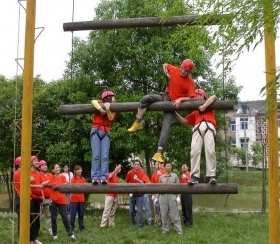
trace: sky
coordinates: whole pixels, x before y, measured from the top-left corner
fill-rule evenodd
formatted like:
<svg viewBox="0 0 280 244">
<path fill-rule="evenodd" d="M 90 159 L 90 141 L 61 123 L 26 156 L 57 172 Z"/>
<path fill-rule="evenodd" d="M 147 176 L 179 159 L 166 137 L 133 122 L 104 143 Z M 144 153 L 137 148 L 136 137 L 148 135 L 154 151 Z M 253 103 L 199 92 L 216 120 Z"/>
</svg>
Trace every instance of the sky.
<svg viewBox="0 0 280 244">
<path fill-rule="evenodd" d="M 69 55 L 71 52 L 71 32 L 63 32 L 63 23 L 72 21 L 73 0 L 36 0 L 36 27 L 35 38 L 41 32 L 40 27 L 44 27 L 43 32 L 37 38 L 35 43 L 34 66 L 34 76 L 39 74 L 43 80 L 48 82 L 62 78 L 65 67 L 65 61 L 69 59 Z M 24 8 L 20 6 L 17 0 L 1 0 L 0 7 L 0 29 L 2 33 L 0 47 L 0 74 L 9 79 L 22 72 L 22 70 L 15 60 L 19 58 L 19 64 L 23 67 L 24 63 L 23 59 L 24 55 L 25 27 L 25 12 Z M 266 83 L 264 71 L 265 71 L 265 59 L 264 44 L 260 44 L 258 48 L 253 52 L 242 54 L 234 67 L 232 74 L 236 80 L 236 84 L 244 87 L 239 96 L 241 101 L 261 100 L 264 98 L 259 94 L 261 89 Z M 100 0 L 75 0 L 74 21 L 91 21 L 94 17 L 94 10 Z M 73 35 L 86 40 L 90 31 L 76 31 Z M 280 50 L 280 39 L 278 38 L 276 42 L 276 49 Z M 280 65 L 279 54 L 276 58 L 276 65 Z M 26 8 L 26 1 L 21 1 L 21 4 Z"/>
</svg>

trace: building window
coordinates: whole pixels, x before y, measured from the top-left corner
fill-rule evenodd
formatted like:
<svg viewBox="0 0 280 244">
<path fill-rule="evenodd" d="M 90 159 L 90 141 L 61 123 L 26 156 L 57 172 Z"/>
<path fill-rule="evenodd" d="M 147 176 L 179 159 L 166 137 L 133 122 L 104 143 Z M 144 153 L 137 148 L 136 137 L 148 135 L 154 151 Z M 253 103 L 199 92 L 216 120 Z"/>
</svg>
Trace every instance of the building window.
<svg viewBox="0 0 280 244">
<path fill-rule="evenodd" d="M 236 147 L 236 139 L 234 137 L 231 141 L 231 143 L 232 147 Z"/>
<path fill-rule="evenodd" d="M 280 128 L 280 114 L 278 114 L 278 128 Z"/>
<path fill-rule="evenodd" d="M 231 132 L 236 132 L 236 122 L 237 121 L 233 120 L 231 122 Z"/>
<path fill-rule="evenodd" d="M 246 149 L 244 148 L 248 149 L 249 137 L 248 139 L 247 137 L 245 142 L 245 138 L 241 139 L 240 140 L 241 149 L 242 148 Z"/>
<path fill-rule="evenodd" d="M 241 128 L 241 130 L 245 130 L 246 129 L 247 131 L 248 127 L 248 118 L 240 118 Z"/>
</svg>

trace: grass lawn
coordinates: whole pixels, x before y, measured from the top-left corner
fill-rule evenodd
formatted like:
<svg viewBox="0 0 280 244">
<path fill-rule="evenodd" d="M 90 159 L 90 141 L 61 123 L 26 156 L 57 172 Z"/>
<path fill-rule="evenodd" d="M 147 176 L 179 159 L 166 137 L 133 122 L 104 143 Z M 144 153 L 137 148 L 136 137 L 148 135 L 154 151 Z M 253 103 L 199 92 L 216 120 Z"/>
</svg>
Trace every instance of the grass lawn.
<svg viewBox="0 0 280 244">
<path fill-rule="evenodd" d="M 60 219 L 58 219 L 58 240 L 54 241 L 50 235 L 45 231 L 44 217 L 41 218 L 41 228 L 40 235 L 38 239 L 45 244 L 58 243 L 58 244 L 71 243 L 80 244 L 84 243 L 103 244 L 154 244 L 169 243 L 204 244 L 268 244 L 268 234 L 269 230 L 268 221 L 268 214 L 252 213 L 237 213 L 236 209 L 244 211 L 260 210 L 261 206 L 261 171 L 251 171 L 247 173 L 244 171 L 232 171 L 229 182 L 237 183 L 239 192 L 235 195 L 230 195 L 227 199 L 227 195 L 194 195 L 194 224 L 193 228 L 189 228 L 183 227 L 184 235 L 180 236 L 172 229 L 168 235 L 161 235 L 161 228 L 147 225 L 141 230 L 136 227 L 130 227 L 129 220 L 128 210 L 123 208 L 117 209 L 116 216 L 116 228 L 111 228 L 99 229 L 102 213 L 102 209 L 91 209 L 87 211 L 85 219 L 85 232 L 81 233 L 77 231 L 75 233 L 77 240 L 73 242 L 68 237 Z M 0 218 L 0 225 L 1 237 L 0 244 L 12 243 L 13 237 L 17 242 L 17 220 L 15 217 L 15 224 L 13 229 L 11 220 L 8 218 Z M 97 206 L 104 203 L 104 194 L 90 195 L 91 206 Z M 215 211 L 221 211 L 219 214 Z"/>
</svg>

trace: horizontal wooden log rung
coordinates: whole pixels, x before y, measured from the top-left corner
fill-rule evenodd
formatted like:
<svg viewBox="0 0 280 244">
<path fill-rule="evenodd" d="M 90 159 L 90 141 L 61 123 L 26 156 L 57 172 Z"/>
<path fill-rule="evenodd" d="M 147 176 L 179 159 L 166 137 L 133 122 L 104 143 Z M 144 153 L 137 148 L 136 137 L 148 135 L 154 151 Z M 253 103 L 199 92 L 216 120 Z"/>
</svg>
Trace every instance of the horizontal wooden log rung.
<svg viewBox="0 0 280 244">
<path fill-rule="evenodd" d="M 207 15 L 203 15 L 193 16 L 195 15 L 187 16 L 175 16 L 168 20 L 164 20 L 163 18 L 159 17 L 143 17 L 137 18 L 119 19 L 101 20 L 85 21 L 73 22 L 63 23 L 63 31 L 73 31 L 92 30 L 115 29 L 133 28 L 156 27 L 170 27 L 180 25 L 186 25 L 190 26 L 195 25 L 215 25 L 219 24 L 222 18 L 226 18 L 230 15 L 227 14 L 214 16 L 210 16 L 206 14 Z"/>
<path fill-rule="evenodd" d="M 106 193 L 127 193 L 144 194 L 142 193 L 151 194 L 178 194 L 182 193 L 197 194 L 238 194 L 237 184 L 232 183 L 226 184 L 219 183 L 214 185 L 203 183 L 193 185 L 183 184 L 131 184 L 123 183 L 117 184 L 95 185 L 87 183 L 85 184 L 68 184 L 57 186 L 53 186 L 54 189 L 58 189 L 60 192 L 67 193 L 91 193 L 95 194 Z"/>
<path fill-rule="evenodd" d="M 173 108 L 174 103 L 169 101 L 164 101 L 162 102 L 155 102 L 148 106 L 147 111 L 163 111 L 188 110 L 195 110 L 205 102 L 202 101 L 198 101 L 182 102 L 178 109 Z M 90 114 L 97 112 L 97 110 L 90 104 L 77 104 L 73 105 L 60 105 L 60 113 L 64 115 Z M 111 111 L 116 112 L 136 112 L 139 106 L 139 102 L 125 102 L 121 103 L 112 103 L 110 107 Z M 234 106 L 234 101 L 225 101 L 217 100 L 206 109 L 208 110 L 233 110 Z M 100 105 L 104 108 L 104 105 Z"/>
</svg>

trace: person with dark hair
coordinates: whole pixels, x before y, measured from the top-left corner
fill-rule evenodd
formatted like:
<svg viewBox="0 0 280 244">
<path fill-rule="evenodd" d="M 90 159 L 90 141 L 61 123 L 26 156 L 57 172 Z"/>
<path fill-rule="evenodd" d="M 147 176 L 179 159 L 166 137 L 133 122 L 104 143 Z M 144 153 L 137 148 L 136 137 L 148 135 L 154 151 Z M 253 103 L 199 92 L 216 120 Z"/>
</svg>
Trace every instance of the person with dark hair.
<svg viewBox="0 0 280 244">
<path fill-rule="evenodd" d="M 85 228 L 84 223 L 84 216 L 85 202 L 85 198 L 84 193 L 71 193 L 70 196 L 70 224 L 73 231 L 74 231 L 75 227 L 75 222 L 76 214 L 78 214 L 78 223 L 80 232 L 83 232 Z M 71 180 L 71 184 L 85 184 L 86 182 L 85 178 L 82 175 L 82 167 L 79 165 L 75 165 L 73 171 L 74 169 L 74 174 L 72 179 Z"/>
<path fill-rule="evenodd" d="M 173 107 L 178 108 L 183 101 L 190 101 L 195 100 L 195 85 L 193 80 L 190 75 L 194 68 L 194 62 L 190 59 L 185 59 L 181 64 L 180 68 L 174 66 L 170 64 L 165 63 L 163 66 L 164 73 L 169 83 L 164 93 L 160 93 L 159 95 L 153 94 L 143 96 L 140 101 L 138 110 L 135 121 L 132 126 L 128 130 L 128 132 L 132 133 L 137 131 L 143 129 L 144 122 L 143 118 L 148 106 L 153 103 L 161 101 L 173 101 L 174 103 Z M 164 145 L 166 144 L 171 127 L 174 116 L 174 112 L 164 112 L 163 123 L 160 138 L 158 142 L 158 146 L 157 153 L 154 153 L 153 160 L 158 162 L 163 163 L 163 157 L 162 153 Z"/>
<path fill-rule="evenodd" d="M 198 110 L 194 111 L 190 114 L 184 118 L 180 116 L 177 112 L 175 113 L 177 118 L 181 123 L 190 125 L 194 126 L 193 131 L 191 145 L 191 150 L 190 154 L 191 158 L 191 178 L 188 182 L 189 185 L 197 184 L 199 180 L 200 176 L 200 166 L 201 152 L 204 143 L 205 152 L 206 166 L 206 175 L 209 179 L 209 184 L 217 184 L 216 173 L 216 154 L 215 150 L 216 140 L 216 127 L 215 110 L 207 110 L 206 112 L 207 107 L 211 105 L 217 99 L 215 95 L 213 95 L 207 99 L 205 90 L 199 89 L 195 89 L 196 96 L 198 101 L 205 101 L 205 103 L 198 108 Z"/>
<path fill-rule="evenodd" d="M 129 210 L 130 222 L 131 226 L 135 225 L 134 217 L 135 211 L 135 206 L 137 206 L 137 217 L 138 215 L 137 223 L 139 228 L 143 227 L 142 209 L 143 203 L 143 194 L 133 193 L 130 194 L 130 203 Z M 127 173 L 125 181 L 128 183 L 137 183 L 141 184 L 145 183 L 149 183 L 150 181 L 148 177 L 145 173 L 141 168 L 141 164 L 140 160 L 134 160 L 133 165 L 133 169 L 129 171 Z"/>
<path fill-rule="evenodd" d="M 112 91 L 104 91 L 101 96 L 102 100 L 92 100 L 92 104 L 98 111 L 93 117 L 90 135 L 90 139 L 92 151 L 92 161 L 91 174 L 92 184 L 97 185 L 100 181 L 102 185 L 103 184 L 107 184 L 108 174 L 109 155 L 110 145 L 110 130 L 111 124 L 115 121 L 116 113 L 110 111 L 110 107 L 111 103 L 115 103 L 116 100 L 115 95 Z M 100 104 L 103 104 L 105 109 L 102 108 Z"/>
<path fill-rule="evenodd" d="M 70 224 L 67 213 L 67 208 L 66 204 L 67 202 L 65 193 L 61 193 L 58 189 L 55 189 L 51 188 L 51 195 L 52 203 L 50 208 L 51 212 L 52 228 L 53 238 L 54 240 L 58 239 L 57 230 L 57 213 L 58 211 L 60 215 L 64 226 L 68 235 L 72 240 L 76 240 L 76 238 Z M 52 170 L 53 174 L 50 183 L 51 187 L 56 186 L 62 185 L 63 184 L 67 184 L 66 179 L 63 175 L 60 174 L 61 170 L 60 166 L 57 164 L 52 165 Z"/>
<path fill-rule="evenodd" d="M 181 202 L 182 216 L 184 225 L 188 227 L 192 227 L 193 223 L 192 208 L 193 201 L 192 203 L 192 194 L 186 193 L 182 193 L 181 196 Z M 183 164 L 182 167 L 182 174 L 180 177 L 180 183 L 187 184 L 191 177 L 191 175 L 189 171 L 188 172 L 188 168 L 187 164 Z"/>
<path fill-rule="evenodd" d="M 180 202 L 180 198 L 178 195 L 174 194 L 160 194 L 159 199 L 160 208 L 162 220 L 162 234 L 168 234 L 170 230 L 169 223 L 169 215 L 171 219 L 171 220 L 178 235 L 182 235 L 183 233 L 179 212 L 178 205 Z M 178 176 L 174 173 L 172 171 L 172 165 L 169 161 L 164 163 L 165 169 L 165 174 L 161 176 L 159 180 L 159 184 L 163 183 L 164 184 L 179 184 L 179 180 Z"/>
</svg>

